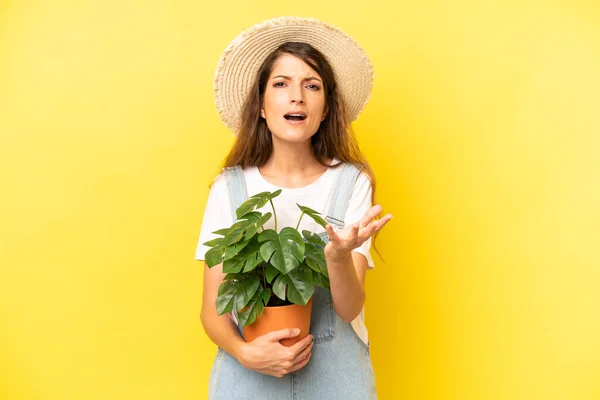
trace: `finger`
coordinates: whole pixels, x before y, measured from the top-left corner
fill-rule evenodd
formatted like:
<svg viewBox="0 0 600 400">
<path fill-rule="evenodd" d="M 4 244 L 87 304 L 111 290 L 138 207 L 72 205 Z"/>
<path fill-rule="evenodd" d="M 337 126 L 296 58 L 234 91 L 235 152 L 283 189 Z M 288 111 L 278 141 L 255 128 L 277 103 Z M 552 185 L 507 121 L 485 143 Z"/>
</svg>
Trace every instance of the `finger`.
<svg viewBox="0 0 600 400">
<path fill-rule="evenodd" d="M 392 218 L 392 214 L 387 214 L 386 216 L 378 220 L 371 223 L 366 227 L 361 229 L 358 239 L 358 241 L 362 243 L 374 234 L 381 230 Z"/>
<path fill-rule="evenodd" d="M 326 230 L 329 236 L 330 240 L 336 241 L 339 240 L 339 236 L 337 234 L 334 230 L 332 225 L 331 224 L 327 224 L 326 226 Z"/>
<path fill-rule="evenodd" d="M 283 339 L 289 338 L 293 338 L 299 335 L 300 331 L 298 328 L 287 328 L 280 330 L 267 333 L 267 334 L 263 335 L 267 340 L 272 341 L 279 341 Z"/>
<path fill-rule="evenodd" d="M 309 334 L 307 336 L 296 343 L 289 347 L 290 355 L 291 353 L 294 357 L 312 343 L 313 337 L 313 336 Z"/>
<path fill-rule="evenodd" d="M 382 210 L 382 206 L 380 205 L 375 205 L 369 209 L 361 219 L 360 222 L 360 226 L 363 227 L 367 226 Z"/>
<path fill-rule="evenodd" d="M 384 226 L 393 218 L 392 214 L 387 214 L 387 215 L 380 219 L 381 220 L 376 221 L 376 232 L 380 231 L 383 227 Z"/>
<path fill-rule="evenodd" d="M 301 352 L 297 354 L 293 361 L 294 365 L 295 364 L 302 361 L 303 360 L 311 353 L 313 346 L 313 342 L 311 341 L 308 346 L 305 347 Z"/>
<path fill-rule="evenodd" d="M 289 372 L 293 372 L 298 370 L 304 367 L 310 360 L 312 353 L 309 353 L 307 357 L 301 361 L 300 361 L 294 365 L 290 368 Z"/>
</svg>

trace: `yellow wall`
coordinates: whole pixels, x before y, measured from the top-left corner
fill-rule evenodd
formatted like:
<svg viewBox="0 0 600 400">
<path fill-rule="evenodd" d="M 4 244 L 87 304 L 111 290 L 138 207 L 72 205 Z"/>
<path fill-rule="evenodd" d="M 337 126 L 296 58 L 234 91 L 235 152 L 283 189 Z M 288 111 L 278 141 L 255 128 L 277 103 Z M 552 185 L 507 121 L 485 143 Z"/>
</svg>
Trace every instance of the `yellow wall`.
<svg viewBox="0 0 600 400">
<path fill-rule="evenodd" d="M 378 177 L 380 203 L 395 216 L 378 241 L 387 261 L 368 274 L 367 316 L 380 399 L 492 400 L 600 400 L 600 7 L 595 1 L 503 1 L 494 6 L 478 0 L 377 2 L 316 1 L 259 3 L 240 1 L 202 3 L 183 1 L 65 1 L 33 0 L 0 2 L 0 399 L 203 399 L 215 346 L 205 337 L 198 318 L 201 292 L 201 265 L 192 260 L 209 184 L 233 139 L 217 117 L 212 101 L 212 76 L 221 51 L 241 29 L 271 17 L 292 14 L 317 17 L 344 28 L 362 44 L 371 57 L 377 73 L 372 100 L 354 127 Z"/>
</svg>

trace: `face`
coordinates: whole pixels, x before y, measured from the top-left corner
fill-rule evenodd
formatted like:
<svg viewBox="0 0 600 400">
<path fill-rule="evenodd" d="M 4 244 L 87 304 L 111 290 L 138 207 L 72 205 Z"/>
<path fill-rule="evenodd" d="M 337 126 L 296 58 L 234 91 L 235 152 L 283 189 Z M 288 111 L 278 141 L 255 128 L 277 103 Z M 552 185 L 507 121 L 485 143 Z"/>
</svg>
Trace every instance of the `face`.
<svg viewBox="0 0 600 400">
<path fill-rule="evenodd" d="M 261 115 L 266 121 L 268 127 L 273 136 L 273 140 L 282 140 L 292 142 L 306 142 L 318 130 L 321 121 L 325 119 L 325 101 L 324 86 L 321 78 L 310 66 L 300 59 L 290 54 L 283 54 L 275 61 L 274 66 L 266 85 L 263 103 L 261 109 Z"/>
</svg>

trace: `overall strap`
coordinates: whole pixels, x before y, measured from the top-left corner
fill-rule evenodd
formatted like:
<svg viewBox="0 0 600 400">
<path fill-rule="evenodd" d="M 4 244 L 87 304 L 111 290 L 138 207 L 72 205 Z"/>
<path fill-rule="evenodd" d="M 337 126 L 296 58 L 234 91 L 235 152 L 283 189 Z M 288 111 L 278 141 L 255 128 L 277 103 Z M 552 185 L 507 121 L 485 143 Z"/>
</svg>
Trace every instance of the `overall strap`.
<svg viewBox="0 0 600 400">
<path fill-rule="evenodd" d="M 232 217 L 232 222 L 237 220 L 236 210 L 248 197 L 246 186 L 242 168 L 239 166 L 234 166 L 232 167 L 227 167 L 222 169 L 222 172 L 226 180 L 229 194 L 230 206 Z"/>
<path fill-rule="evenodd" d="M 328 207 L 325 219 L 328 222 L 339 227 L 344 227 L 344 219 L 353 191 L 353 189 L 360 172 L 357 167 L 350 163 L 346 163 L 340 168 L 341 170 L 335 183 L 329 194 Z"/>
<path fill-rule="evenodd" d="M 347 163 L 340 167 L 340 171 L 336 180 L 329 194 L 327 209 L 324 219 L 335 227 L 342 228 L 345 226 L 345 216 L 353 190 L 355 184 L 360 172 L 353 164 Z M 319 235 L 326 244 L 330 241 L 327 232 L 324 232 Z"/>
<path fill-rule="evenodd" d="M 222 169 L 222 174 L 223 174 L 227 184 L 229 196 L 230 208 L 232 215 L 232 220 L 234 223 L 237 219 L 236 210 L 243 202 L 247 200 L 248 195 L 242 168 L 238 164 L 237 166 L 227 167 Z M 239 333 L 243 338 L 243 330 L 239 323 L 237 307 L 237 303 L 234 299 L 233 309 L 231 313 L 238 328 Z"/>
</svg>

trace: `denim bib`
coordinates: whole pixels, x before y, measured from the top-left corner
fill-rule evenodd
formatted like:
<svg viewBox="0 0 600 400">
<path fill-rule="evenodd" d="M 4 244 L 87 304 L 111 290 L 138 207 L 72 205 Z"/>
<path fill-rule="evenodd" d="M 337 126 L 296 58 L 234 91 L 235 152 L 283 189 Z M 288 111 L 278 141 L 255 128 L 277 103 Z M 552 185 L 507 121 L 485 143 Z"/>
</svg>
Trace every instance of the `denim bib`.
<svg viewBox="0 0 600 400">
<path fill-rule="evenodd" d="M 262 374 L 243 367 L 235 358 L 219 348 L 212 367 L 209 382 L 209 400 L 317 400 L 321 399 L 336 400 L 368 400 L 377 399 L 375 388 L 375 380 L 368 346 L 360 338 L 349 323 L 342 320 L 334 310 L 330 292 L 315 285 L 310 332 L 313 336 L 314 343 L 310 361 L 301 369 L 278 378 Z M 344 226 L 344 218 L 359 171 L 354 165 L 346 163 L 340 167 L 341 170 L 329 194 L 327 212 L 324 219 L 331 224 L 340 228 Z M 233 220 L 237 219 L 235 211 L 248 197 L 242 169 L 238 166 L 222 169 L 227 183 Z M 323 232 L 320 236 L 325 242 L 330 242 L 327 233 Z M 240 334 L 243 338 L 243 330 L 239 327 Z"/>
</svg>

